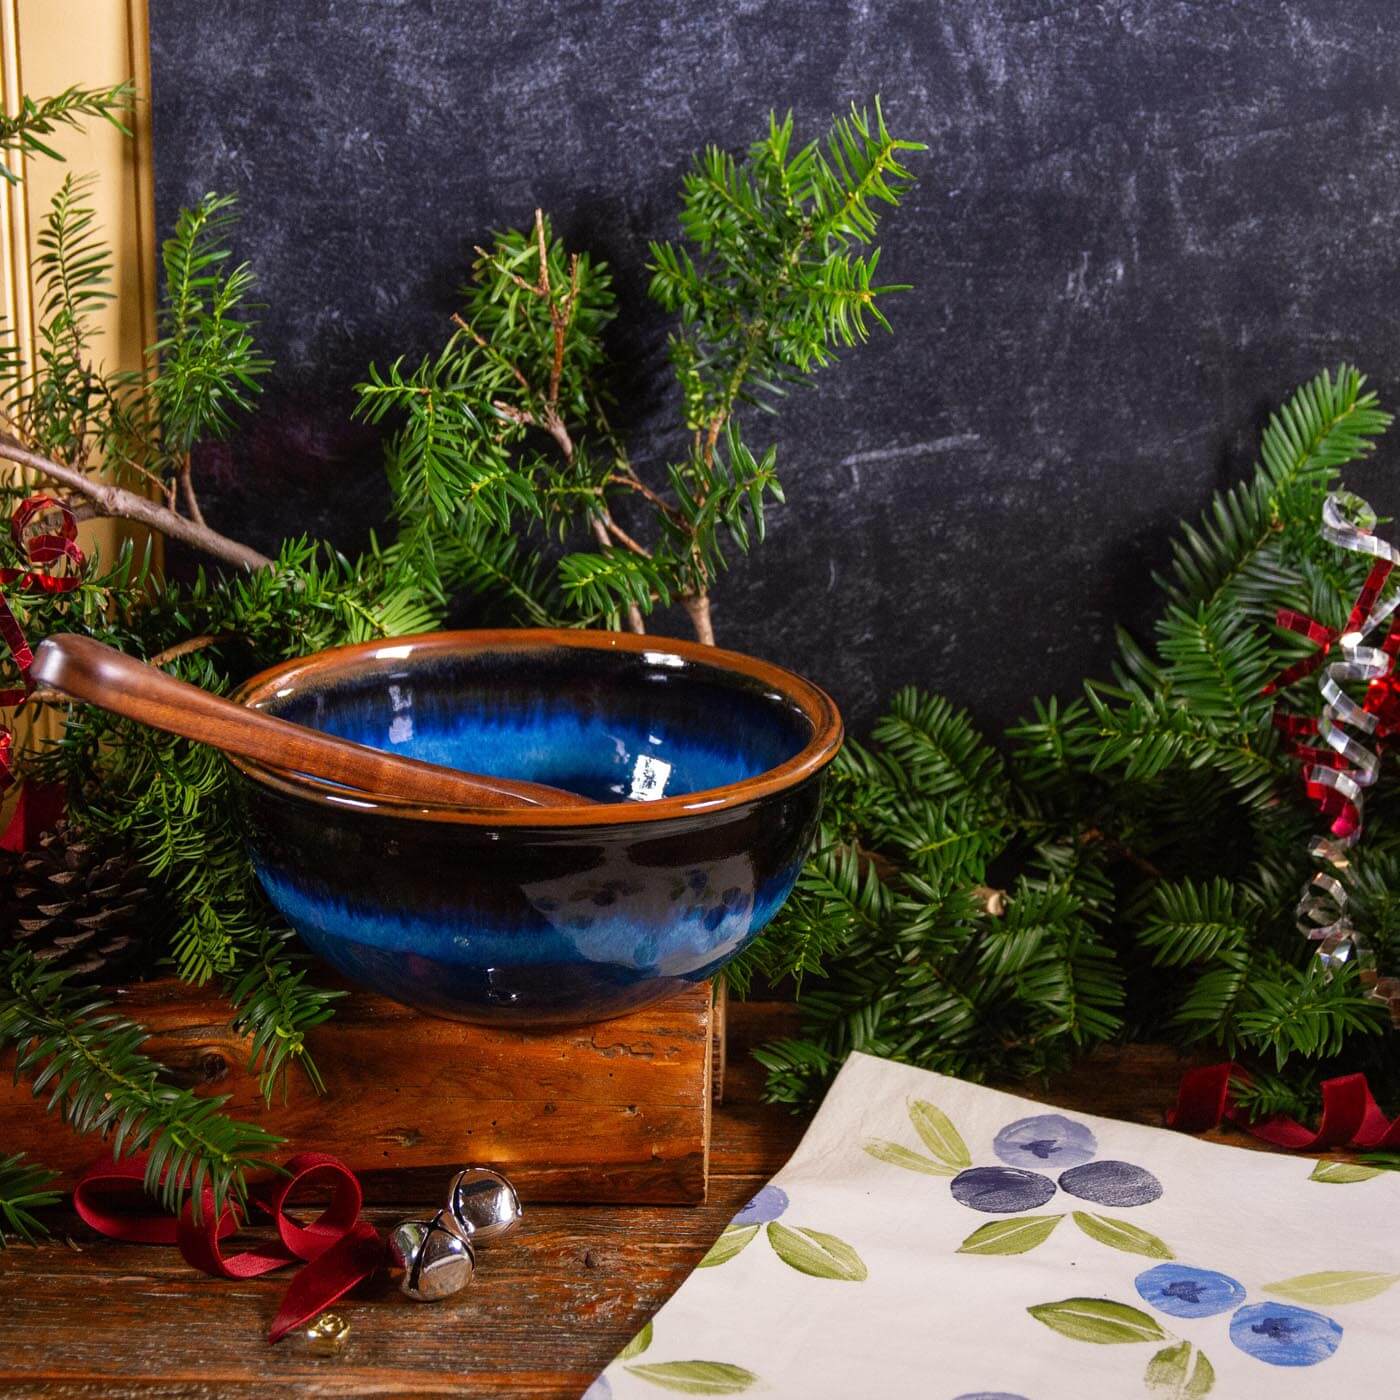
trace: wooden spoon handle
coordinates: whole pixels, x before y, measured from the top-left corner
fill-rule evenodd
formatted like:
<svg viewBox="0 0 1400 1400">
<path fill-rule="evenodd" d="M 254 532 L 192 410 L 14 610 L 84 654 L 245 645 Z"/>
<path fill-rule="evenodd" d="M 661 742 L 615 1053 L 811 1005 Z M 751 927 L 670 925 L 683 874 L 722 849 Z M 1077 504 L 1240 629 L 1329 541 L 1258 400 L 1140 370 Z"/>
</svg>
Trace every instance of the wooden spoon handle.
<svg viewBox="0 0 1400 1400">
<path fill-rule="evenodd" d="M 592 805 L 589 799 L 541 784 L 483 776 L 393 754 L 280 719 L 211 694 L 93 639 L 65 633 L 45 640 L 37 649 L 30 674 L 38 683 L 132 720 L 290 773 L 303 773 L 365 792 L 427 803 L 486 808 L 508 808 Z"/>
</svg>

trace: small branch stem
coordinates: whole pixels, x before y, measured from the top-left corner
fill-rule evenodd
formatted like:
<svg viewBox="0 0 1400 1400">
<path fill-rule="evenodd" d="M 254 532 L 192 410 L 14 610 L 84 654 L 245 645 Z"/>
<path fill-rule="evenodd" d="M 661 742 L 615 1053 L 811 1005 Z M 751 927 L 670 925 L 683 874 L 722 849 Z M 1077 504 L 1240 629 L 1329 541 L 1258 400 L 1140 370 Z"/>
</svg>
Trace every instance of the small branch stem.
<svg viewBox="0 0 1400 1400">
<path fill-rule="evenodd" d="M 0 458 L 31 469 L 68 488 L 96 506 L 102 515 L 130 520 L 147 526 L 168 537 L 189 545 L 227 563 L 252 571 L 272 566 L 273 560 L 257 551 L 131 491 L 94 479 L 75 469 L 56 462 L 7 439 L 0 439 Z"/>
<path fill-rule="evenodd" d="M 147 664 L 159 668 L 180 657 L 194 653 L 228 639 L 229 633 L 204 634 L 190 638 L 166 648 L 146 660 Z"/>
<path fill-rule="evenodd" d="M 605 480 L 605 484 L 620 486 L 638 493 L 658 510 L 679 523 L 684 518 L 679 510 L 648 486 L 629 469 L 625 472 L 611 472 Z"/>
<path fill-rule="evenodd" d="M 609 535 L 639 557 L 652 558 L 652 552 L 631 536 L 615 521 L 607 507 L 602 506 L 602 517 L 603 523 Z"/>
<path fill-rule="evenodd" d="M 179 474 L 180 485 L 190 518 L 201 528 L 208 528 L 198 503 L 193 484 L 190 456 L 187 452 L 182 458 Z"/>
<path fill-rule="evenodd" d="M 630 602 L 626 605 L 630 630 L 638 634 L 645 634 L 645 626 L 641 611 L 636 602 Z M 605 521 L 597 515 L 592 515 L 590 523 L 595 537 L 604 548 L 610 547 L 612 542 Z"/>
<path fill-rule="evenodd" d="M 703 644 L 714 646 L 715 639 L 711 617 L 709 595 L 705 589 L 697 592 L 682 595 L 681 601 L 689 617 L 698 640 Z"/>
</svg>

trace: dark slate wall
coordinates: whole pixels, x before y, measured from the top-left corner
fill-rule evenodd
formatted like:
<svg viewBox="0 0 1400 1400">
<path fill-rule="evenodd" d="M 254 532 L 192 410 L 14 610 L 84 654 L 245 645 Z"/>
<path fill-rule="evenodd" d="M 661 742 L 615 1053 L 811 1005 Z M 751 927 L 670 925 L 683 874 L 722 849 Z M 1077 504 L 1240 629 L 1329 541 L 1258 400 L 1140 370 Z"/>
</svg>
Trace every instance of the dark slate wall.
<svg viewBox="0 0 1400 1400">
<path fill-rule="evenodd" d="M 1247 468 L 1268 405 L 1314 369 L 1350 357 L 1393 399 L 1400 325 L 1394 293 L 1400 206 L 1400 78 L 1393 0 L 1035 3 L 1030 0 L 609 0 L 541 5 L 514 0 L 277 0 L 151 0 L 158 212 L 163 225 L 205 189 L 236 190 L 246 214 L 240 243 L 261 274 L 264 337 L 279 366 L 258 423 L 206 461 L 205 509 L 220 526 L 268 546 L 283 532 L 310 530 L 354 546 L 383 513 L 379 444 L 348 421 L 352 386 L 368 362 L 437 346 L 472 244 L 544 204 L 569 240 L 611 261 L 628 311 L 615 339 L 638 457 L 656 466 L 676 447 L 675 406 L 662 357 L 666 322 L 644 299 L 646 240 L 673 234 L 678 180 L 695 146 L 746 144 L 772 106 L 793 107 L 804 130 L 879 90 L 895 131 L 930 142 L 915 195 L 887 224 L 885 272 L 916 287 L 889 310 L 897 332 L 852 355 L 753 437 L 776 431 L 791 504 L 776 514 L 768 547 L 722 582 L 715 614 L 720 641 L 792 664 L 828 684 L 859 728 L 892 686 L 911 680 L 944 690 L 994 724 L 1019 712 L 1030 694 L 1070 688 L 1108 662 L 1114 621 L 1144 617 L 1172 523 Z M 1383 507 L 1400 504 L 1382 461 L 1352 478 Z"/>
</svg>

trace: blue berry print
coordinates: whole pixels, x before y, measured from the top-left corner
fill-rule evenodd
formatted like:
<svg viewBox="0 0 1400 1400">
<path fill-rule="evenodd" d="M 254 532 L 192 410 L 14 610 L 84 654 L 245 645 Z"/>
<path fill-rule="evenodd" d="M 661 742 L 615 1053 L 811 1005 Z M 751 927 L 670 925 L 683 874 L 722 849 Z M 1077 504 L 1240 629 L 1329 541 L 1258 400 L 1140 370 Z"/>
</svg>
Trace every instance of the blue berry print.
<svg viewBox="0 0 1400 1400">
<path fill-rule="evenodd" d="M 1098 1146 L 1095 1136 L 1088 1127 L 1059 1114 L 1047 1113 L 1017 1120 L 1003 1128 L 995 1137 L 993 1147 L 998 1158 L 1009 1165 L 1029 1168 L 1068 1169 L 1085 1163 L 1094 1157 Z"/>
<path fill-rule="evenodd" d="M 1159 1198 L 1164 1190 L 1157 1178 L 1144 1168 L 1122 1161 L 1105 1160 L 1091 1162 L 1066 1170 L 1059 1178 L 1059 1186 L 1070 1194 L 1093 1203 L 1113 1207 L 1128 1207 L 1146 1204 Z"/>
<path fill-rule="evenodd" d="M 1246 1290 L 1236 1279 L 1222 1273 L 1173 1263 L 1163 1263 L 1137 1275 L 1135 1286 L 1140 1297 L 1159 1311 L 1173 1317 L 1194 1318 L 1212 1316 L 1237 1307 L 1245 1298 Z"/>
<path fill-rule="evenodd" d="M 953 1197 L 963 1205 L 988 1213 L 1012 1213 L 1040 1207 L 1055 1194 L 1055 1184 L 1051 1179 L 1039 1173 L 1010 1167 L 974 1167 L 961 1172 L 952 1180 L 950 1187 Z"/>
<path fill-rule="evenodd" d="M 731 1224 L 740 1226 L 772 1222 L 781 1217 L 789 1205 L 789 1197 L 782 1189 L 770 1184 L 762 1187 L 733 1218 Z"/>
<path fill-rule="evenodd" d="M 1323 1362 L 1336 1351 L 1343 1334 L 1342 1326 L 1323 1314 L 1287 1304 L 1261 1303 L 1239 1308 L 1230 1321 L 1230 1340 L 1240 1349 L 1260 1360 L 1276 1366 L 1307 1366 Z"/>
</svg>

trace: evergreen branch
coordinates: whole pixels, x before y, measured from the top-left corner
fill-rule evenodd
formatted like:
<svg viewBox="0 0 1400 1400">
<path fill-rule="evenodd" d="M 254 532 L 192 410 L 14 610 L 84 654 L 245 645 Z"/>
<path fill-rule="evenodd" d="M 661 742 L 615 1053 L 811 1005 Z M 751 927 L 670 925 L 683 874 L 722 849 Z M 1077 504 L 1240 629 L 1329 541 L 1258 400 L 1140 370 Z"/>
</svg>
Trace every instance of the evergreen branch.
<svg viewBox="0 0 1400 1400">
<path fill-rule="evenodd" d="M 160 1066 L 140 1052 L 147 1030 L 107 1010 L 109 1004 L 65 983 L 65 974 L 42 971 L 25 950 L 13 950 L 0 959 L 0 1042 L 15 1047 L 17 1075 L 30 1077 L 35 1097 L 50 1089 L 46 1106 L 79 1133 L 112 1134 L 113 1158 L 146 1151 L 145 1187 L 171 1209 L 192 1192 L 197 1209 L 203 1187 L 211 1188 L 217 1214 L 231 1199 L 245 1199 L 247 1172 L 271 1166 L 267 1156 L 282 1140 L 256 1126 L 227 1118 L 220 1111 L 227 1098 L 202 1098 L 162 1082 Z"/>
<path fill-rule="evenodd" d="M 80 129 L 84 118 L 97 117 L 106 120 L 128 137 L 131 133 L 118 117 L 130 110 L 135 100 L 135 84 L 125 82 L 106 89 L 71 87 L 56 95 L 37 101 L 26 96 L 21 99 L 19 111 L 14 114 L 0 114 L 0 151 L 18 151 L 24 155 L 40 155 L 60 162 L 65 158 L 40 138 L 51 134 L 61 127 Z M 20 183 L 20 175 L 9 165 L 0 159 L 0 178 L 11 184 Z"/>
<path fill-rule="evenodd" d="M 207 194 L 196 206 L 181 210 L 173 236 L 163 244 L 162 257 L 166 285 L 162 313 L 163 336 L 151 350 L 159 363 L 151 388 L 160 423 L 163 449 L 171 459 L 182 460 L 184 490 L 196 523 L 203 523 L 188 478 L 188 451 L 197 440 L 223 438 L 233 426 L 233 412 L 249 409 L 272 362 L 256 352 L 250 324 L 242 314 L 254 277 L 247 262 L 230 267 L 232 253 L 226 242 L 236 223 L 236 197 Z"/>
<path fill-rule="evenodd" d="M 48 1188 L 58 1174 L 36 1163 L 26 1161 L 22 1152 L 0 1158 L 0 1252 L 10 1243 L 5 1232 L 31 1243 L 48 1230 L 32 1212 L 56 1205 L 61 1199 L 61 1193 Z"/>
<path fill-rule="evenodd" d="M 1268 599 L 1277 597 L 1277 585 L 1295 576 L 1282 571 L 1274 547 L 1281 529 L 1296 524 L 1313 533 L 1322 498 L 1335 483 L 1339 468 L 1374 451 L 1374 441 L 1390 424 L 1392 416 L 1379 409 L 1375 393 L 1363 391 L 1365 379 L 1356 369 L 1342 364 L 1334 375 L 1325 371 L 1299 389 L 1270 420 L 1261 443 L 1260 461 L 1252 481 L 1219 493 L 1197 527 L 1182 525 L 1181 539 L 1173 545 L 1172 575 L 1159 581 L 1177 605 L 1210 604 L 1226 598 L 1268 608 Z"/>
<path fill-rule="evenodd" d="M 335 1012 L 332 1003 L 345 993 L 319 989 L 306 982 L 308 958 L 288 947 L 291 933 L 274 934 L 262 929 L 248 947 L 238 949 L 236 964 L 239 974 L 227 991 L 234 1008 L 234 1028 L 251 1036 L 249 1068 L 258 1072 L 261 1093 L 269 1104 L 277 1093 L 286 1098 L 288 1072 L 293 1064 L 299 1065 L 317 1093 L 325 1093 L 325 1083 L 304 1041 L 307 1032 L 329 1020 Z"/>
</svg>

